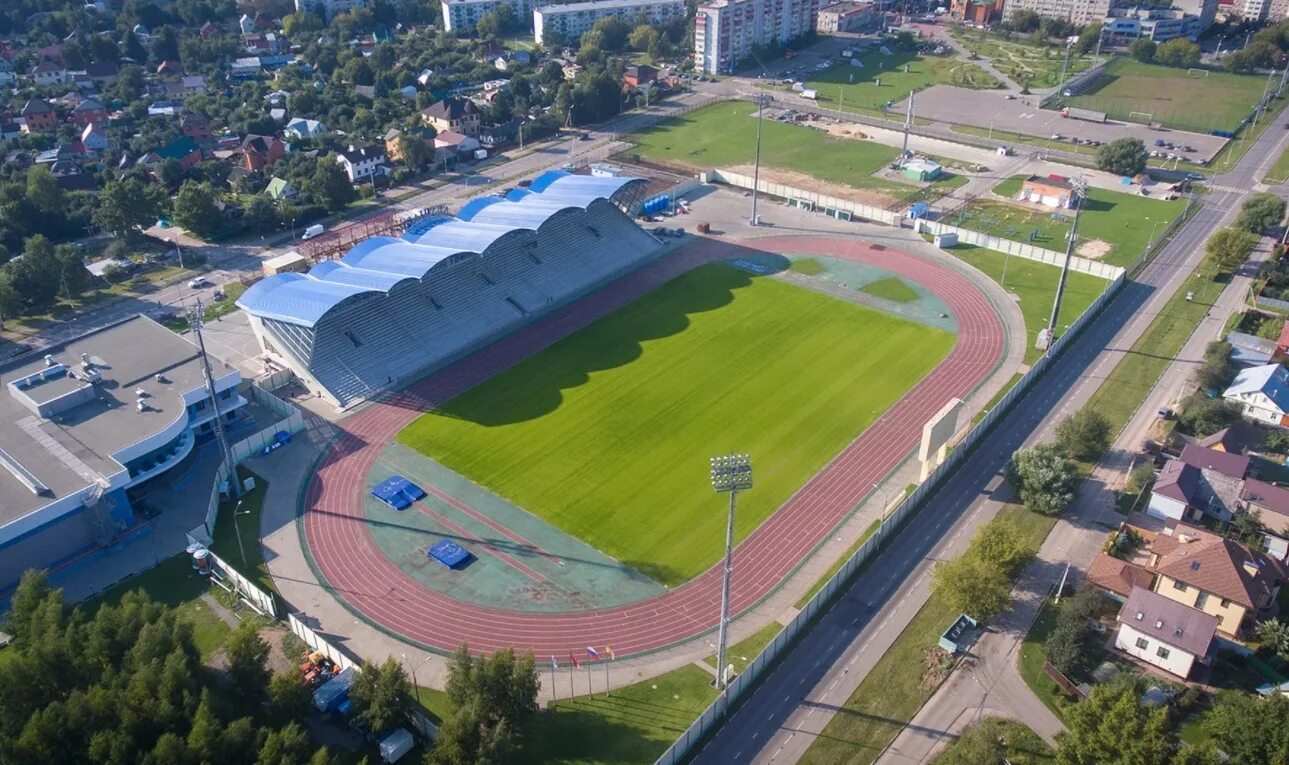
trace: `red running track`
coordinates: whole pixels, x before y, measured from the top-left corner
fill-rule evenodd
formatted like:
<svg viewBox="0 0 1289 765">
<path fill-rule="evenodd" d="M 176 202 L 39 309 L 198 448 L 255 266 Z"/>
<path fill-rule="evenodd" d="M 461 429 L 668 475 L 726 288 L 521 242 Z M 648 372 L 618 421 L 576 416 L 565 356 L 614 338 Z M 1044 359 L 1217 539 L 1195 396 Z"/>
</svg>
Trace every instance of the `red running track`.
<svg viewBox="0 0 1289 765">
<path fill-rule="evenodd" d="M 775 237 L 737 244 L 705 239 L 627 276 L 484 349 L 389 400 L 371 406 L 341 423 L 342 435 L 323 458 L 309 486 L 303 518 L 306 541 L 316 566 L 334 593 L 369 622 L 430 648 L 450 652 L 464 640 L 478 653 L 505 648 L 532 649 L 539 658 L 609 644 L 620 657 L 639 654 L 683 642 L 714 628 L 719 612 L 721 577 L 719 564 L 673 590 L 639 602 L 596 610 L 556 613 L 514 612 L 457 600 L 422 585 L 390 562 L 370 537 L 362 509 L 366 476 L 383 447 L 417 416 L 699 264 L 755 250 L 835 256 L 870 264 L 919 282 L 948 305 L 959 326 L 958 340 L 947 357 L 736 548 L 731 612 L 740 613 L 774 590 L 791 570 L 852 511 L 865 495 L 919 443 L 922 425 L 952 397 L 963 397 L 988 377 L 1005 353 L 1005 327 L 985 294 L 959 271 L 941 262 L 856 241 L 821 237 Z"/>
</svg>

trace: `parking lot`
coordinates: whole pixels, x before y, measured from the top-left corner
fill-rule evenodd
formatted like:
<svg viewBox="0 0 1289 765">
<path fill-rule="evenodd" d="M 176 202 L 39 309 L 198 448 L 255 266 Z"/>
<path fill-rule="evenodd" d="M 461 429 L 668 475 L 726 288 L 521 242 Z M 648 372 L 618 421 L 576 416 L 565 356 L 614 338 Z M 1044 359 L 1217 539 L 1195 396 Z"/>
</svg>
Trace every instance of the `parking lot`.
<svg viewBox="0 0 1289 765">
<path fill-rule="evenodd" d="M 1134 123 L 1111 122 L 1101 123 L 1062 117 L 1058 111 L 1038 109 L 1039 96 L 1022 96 L 1009 100 L 1003 92 L 983 92 L 938 85 L 916 94 L 914 107 L 916 115 L 943 123 L 973 126 L 1017 133 L 1047 140 L 1059 134 L 1064 141 L 1071 138 L 1107 142 L 1124 137 L 1140 138 L 1149 149 L 1182 156 L 1183 161 L 1180 167 L 1184 169 L 1187 163 L 1209 162 L 1227 140 L 1210 135 L 1167 129 L 1153 129 Z M 1193 152 L 1163 149 L 1157 146 L 1156 141 L 1170 142 L 1177 146 L 1189 145 Z M 902 100 L 893 111 L 903 112 L 906 103 Z"/>
</svg>

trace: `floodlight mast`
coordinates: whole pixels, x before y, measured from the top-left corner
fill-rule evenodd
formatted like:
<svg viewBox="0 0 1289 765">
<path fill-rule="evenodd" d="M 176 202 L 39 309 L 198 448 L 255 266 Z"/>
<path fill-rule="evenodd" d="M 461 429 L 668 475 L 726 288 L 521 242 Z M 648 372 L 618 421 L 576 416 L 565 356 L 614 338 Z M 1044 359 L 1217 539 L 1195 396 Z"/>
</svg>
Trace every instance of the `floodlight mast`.
<svg viewBox="0 0 1289 765">
<path fill-rule="evenodd" d="M 1075 214 L 1068 240 L 1062 267 L 1047 329 L 1047 344 L 1044 348 L 1044 352 L 1051 347 L 1055 340 L 1055 336 L 1060 309 L 1073 254 L 1076 244 L 1080 214 L 1083 200 L 1087 192 L 1087 183 L 1081 179 L 1076 179 L 1071 181 Z"/>
<path fill-rule="evenodd" d="M 757 211 L 761 146 L 761 130 L 763 111 L 766 106 L 774 100 L 771 95 L 762 93 L 754 95 L 753 99 L 757 106 L 757 124 L 755 150 L 754 171 L 752 194 L 751 216 L 749 222 L 753 226 L 759 226 Z"/>
<path fill-rule="evenodd" d="M 716 689 L 723 691 L 727 686 L 725 669 L 727 658 L 727 647 L 732 569 L 733 538 L 736 498 L 738 492 L 752 488 L 752 472 L 749 456 L 745 454 L 711 457 L 711 480 L 713 488 L 717 493 L 727 493 L 729 497 L 727 517 L 727 527 L 718 640 Z"/>
</svg>

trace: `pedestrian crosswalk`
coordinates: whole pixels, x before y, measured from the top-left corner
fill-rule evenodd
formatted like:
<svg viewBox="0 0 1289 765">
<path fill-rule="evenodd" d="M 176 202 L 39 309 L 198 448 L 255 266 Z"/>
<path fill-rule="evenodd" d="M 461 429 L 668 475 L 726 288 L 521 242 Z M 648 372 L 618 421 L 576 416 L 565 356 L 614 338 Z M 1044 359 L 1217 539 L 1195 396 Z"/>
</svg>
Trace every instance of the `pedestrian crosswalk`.
<svg viewBox="0 0 1289 765">
<path fill-rule="evenodd" d="M 1219 191 L 1233 193 L 1240 193 L 1246 190 L 1238 187 L 1219 185 L 1214 184 L 1207 187 L 1212 191 Z"/>
</svg>

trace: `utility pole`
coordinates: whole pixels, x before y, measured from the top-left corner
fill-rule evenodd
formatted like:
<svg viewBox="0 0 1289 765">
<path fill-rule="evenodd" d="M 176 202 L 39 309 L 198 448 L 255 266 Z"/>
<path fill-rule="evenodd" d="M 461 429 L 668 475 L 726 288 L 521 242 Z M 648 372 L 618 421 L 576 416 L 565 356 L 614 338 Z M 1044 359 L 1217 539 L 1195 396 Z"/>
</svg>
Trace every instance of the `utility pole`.
<svg viewBox="0 0 1289 765">
<path fill-rule="evenodd" d="M 754 176 L 753 180 L 751 217 L 749 222 L 753 226 L 759 226 L 757 210 L 761 145 L 761 133 L 763 108 L 772 98 L 767 94 L 757 94 L 753 97 L 757 105 L 757 123 L 755 153 Z"/>
<path fill-rule="evenodd" d="M 1078 226 L 1083 198 L 1086 193 L 1086 183 L 1081 180 L 1071 181 L 1073 187 L 1075 215 L 1066 248 L 1065 256 L 1057 287 L 1050 318 L 1046 331 L 1046 342 L 1043 346 L 1044 351 L 1050 348 L 1055 339 L 1055 334 L 1063 293 L 1077 240 Z"/>
<path fill-rule="evenodd" d="M 906 119 L 903 134 L 902 149 L 899 162 L 900 167 L 904 166 L 908 153 L 908 148 L 909 136 L 913 122 L 914 116 L 914 91 L 910 91 L 906 112 Z"/>
<path fill-rule="evenodd" d="M 224 429 L 213 374 L 204 343 L 203 332 L 203 307 L 199 299 L 191 316 L 190 322 L 197 340 L 205 384 L 214 410 L 213 425 L 223 460 L 229 472 L 230 496 L 236 498 L 241 498 L 242 492 L 231 447 Z"/>
</svg>

